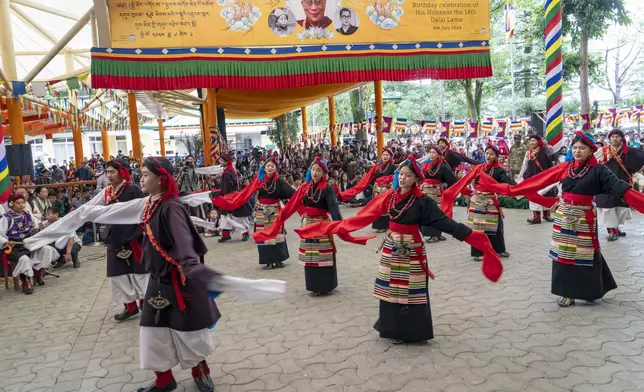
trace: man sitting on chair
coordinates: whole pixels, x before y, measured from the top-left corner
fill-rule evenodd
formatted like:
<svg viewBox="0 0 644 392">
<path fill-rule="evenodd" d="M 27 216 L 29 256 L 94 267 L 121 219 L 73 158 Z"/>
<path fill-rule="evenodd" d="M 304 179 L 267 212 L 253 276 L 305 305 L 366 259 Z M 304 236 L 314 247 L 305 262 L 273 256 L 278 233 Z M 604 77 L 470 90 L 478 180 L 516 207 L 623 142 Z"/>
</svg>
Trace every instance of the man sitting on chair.
<svg viewBox="0 0 644 392">
<path fill-rule="evenodd" d="M 58 253 L 49 245 L 32 252 L 25 247 L 23 241 L 36 233 L 39 221 L 25 210 L 26 200 L 22 194 L 12 194 L 8 201 L 9 211 L 0 217 L 0 248 L 6 249 L 7 258 L 11 265 L 14 277 L 20 277 L 22 284 L 22 290 L 24 294 L 32 294 L 34 280 L 39 285 L 44 285 L 44 270 L 50 266 L 52 262 L 58 258 Z"/>
</svg>

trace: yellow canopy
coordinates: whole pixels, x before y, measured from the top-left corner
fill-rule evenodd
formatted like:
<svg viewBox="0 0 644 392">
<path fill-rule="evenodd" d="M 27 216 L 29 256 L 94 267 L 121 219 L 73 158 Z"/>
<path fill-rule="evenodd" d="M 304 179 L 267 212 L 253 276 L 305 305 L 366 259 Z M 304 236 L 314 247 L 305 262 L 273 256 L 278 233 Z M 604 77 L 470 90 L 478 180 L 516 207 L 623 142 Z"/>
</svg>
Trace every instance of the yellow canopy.
<svg viewBox="0 0 644 392">
<path fill-rule="evenodd" d="M 225 110 L 227 119 L 275 118 L 282 114 L 298 109 L 322 99 L 348 91 L 360 85 L 355 83 L 342 84 L 321 85 L 306 87 L 301 87 L 284 89 L 262 90 L 219 89 L 217 93 L 217 106 Z"/>
</svg>

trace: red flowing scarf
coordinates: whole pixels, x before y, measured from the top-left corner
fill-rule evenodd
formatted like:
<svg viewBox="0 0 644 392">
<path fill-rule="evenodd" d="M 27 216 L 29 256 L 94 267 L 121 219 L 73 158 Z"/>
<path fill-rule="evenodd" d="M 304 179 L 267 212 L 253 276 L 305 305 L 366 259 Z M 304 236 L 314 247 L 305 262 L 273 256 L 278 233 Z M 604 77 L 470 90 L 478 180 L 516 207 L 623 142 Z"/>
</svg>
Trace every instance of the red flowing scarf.
<svg viewBox="0 0 644 392">
<path fill-rule="evenodd" d="M 265 182 L 265 181 L 258 179 L 258 175 L 256 175 L 247 187 L 242 190 L 221 196 L 218 196 L 212 200 L 212 204 L 218 208 L 227 211 L 233 211 L 245 205 L 255 192 L 259 191 Z"/>
<path fill-rule="evenodd" d="M 342 238 L 350 233 L 361 229 L 374 222 L 383 215 L 388 214 L 388 208 L 391 197 L 396 193 L 401 191 L 388 190 L 375 198 L 365 206 L 353 217 L 339 221 L 333 221 L 317 222 L 305 227 L 295 229 L 295 231 L 301 238 L 308 239 L 336 234 Z M 488 238 L 484 233 L 476 232 L 472 232 L 463 240 L 473 247 L 483 252 L 483 262 L 481 266 L 482 272 L 486 278 L 494 282 L 498 281 L 503 271 L 503 266 L 498 255 L 494 250 Z M 368 240 L 377 236 L 366 236 L 364 237 L 354 237 L 354 239 L 366 242 Z M 422 192 L 415 186 L 411 191 L 416 193 L 416 197 L 422 197 Z"/>
<path fill-rule="evenodd" d="M 303 207 L 303 201 L 311 187 L 318 187 L 324 189 L 327 185 L 326 179 L 323 179 L 317 183 L 312 182 L 308 182 L 299 187 L 295 193 L 280 212 L 275 222 L 274 222 L 267 228 L 259 232 L 253 233 L 253 239 L 258 243 L 265 242 L 274 238 L 280 233 L 280 228 L 284 226 L 286 221 L 296 212 L 300 212 Z M 359 237 L 353 237 L 348 234 L 339 235 L 340 238 L 347 242 L 365 245 L 366 243 L 366 239 Z"/>
</svg>

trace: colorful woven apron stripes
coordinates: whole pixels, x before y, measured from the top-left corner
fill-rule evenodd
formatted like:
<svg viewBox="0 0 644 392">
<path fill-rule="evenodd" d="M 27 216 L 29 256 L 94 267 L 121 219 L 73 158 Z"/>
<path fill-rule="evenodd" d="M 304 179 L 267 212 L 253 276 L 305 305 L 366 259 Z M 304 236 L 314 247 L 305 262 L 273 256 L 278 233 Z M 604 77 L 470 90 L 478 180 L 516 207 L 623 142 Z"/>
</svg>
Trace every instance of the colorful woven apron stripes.
<svg viewBox="0 0 644 392">
<path fill-rule="evenodd" d="M 434 275 L 428 270 L 424 242 L 417 225 L 403 225 L 390 222 L 390 228 L 383 242 L 380 264 L 377 275 L 374 288 L 374 297 L 387 302 L 401 304 L 423 304 L 427 303 L 428 290 L 427 285 L 427 276 L 434 280 Z"/>
<path fill-rule="evenodd" d="M 428 196 L 432 199 L 439 205 L 443 190 L 442 182 L 440 180 L 432 179 L 425 179 L 421 184 L 421 189 L 422 193 Z"/>
<path fill-rule="evenodd" d="M 384 176 L 377 178 L 374 182 L 373 190 L 374 196 L 374 197 L 392 188 L 393 185 L 391 180 L 391 176 Z"/>
<path fill-rule="evenodd" d="M 255 227 L 255 232 L 259 232 L 268 227 L 276 220 L 281 209 L 281 205 L 278 199 L 260 199 L 257 206 L 255 216 L 256 220 Z M 275 238 L 268 241 L 258 243 L 259 246 L 264 245 L 274 245 L 285 242 L 285 231 L 283 227 Z"/>
<path fill-rule="evenodd" d="M 476 191 L 475 197 L 469 200 L 467 226 L 475 231 L 482 232 L 488 235 L 495 235 L 499 223 L 500 209 L 498 200 L 495 194 L 493 194 Z"/>
<path fill-rule="evenodd" d="M 306 267 L 333 267 L 335 248 L 332 236 L 324 236 L 310 239 L 301 239 L 298 255 L 298 263 Z M 302 217 L 301 226 L 302 227 L 321 221 L 329 221 L 328 212 L 324 210 L 310 207 L 306 207 Z"/>
<path fill-rule="evenodd" d="M 562 199 L 554 215 L 553 232 L 551 247 L 549 254 L 554 261 L 564 264 L 590 267 L 594 266 L 594 253 L 600 249 L 595 227 L 595 212 L 593 208 L 593 197 L 589 196 L 564 193 Z"/>
</svg>

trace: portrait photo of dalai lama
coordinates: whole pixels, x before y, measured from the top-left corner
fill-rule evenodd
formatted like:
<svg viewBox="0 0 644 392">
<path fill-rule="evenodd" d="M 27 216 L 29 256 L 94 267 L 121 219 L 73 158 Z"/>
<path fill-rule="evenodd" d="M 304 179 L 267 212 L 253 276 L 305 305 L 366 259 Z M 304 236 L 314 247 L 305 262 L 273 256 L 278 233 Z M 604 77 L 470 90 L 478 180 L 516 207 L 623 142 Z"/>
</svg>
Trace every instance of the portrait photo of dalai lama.
<svg viewBox="0 0 644 392">
<path fill-rule="evenodd" d="M 357 22 L 355 14 L 352 9 L 344 7 L 340 9 L 339 14 L 340 27 L 336 29 L 337 33 L 344 35 L 351 35 L 355 33 L 358 29 Z M 337 22 L 334 26 L 338 26 Z"/>
<path fill-rule="evenodd" d="M 298 24 L 306 29 L 313 28 L 328 28 L 332 24 L 332 20 L 325 15 L 327 4 L 327 0 L 301 0 L 301 4 L 304 12 L 304 19 L 296 21 Z"/>
</svg>

